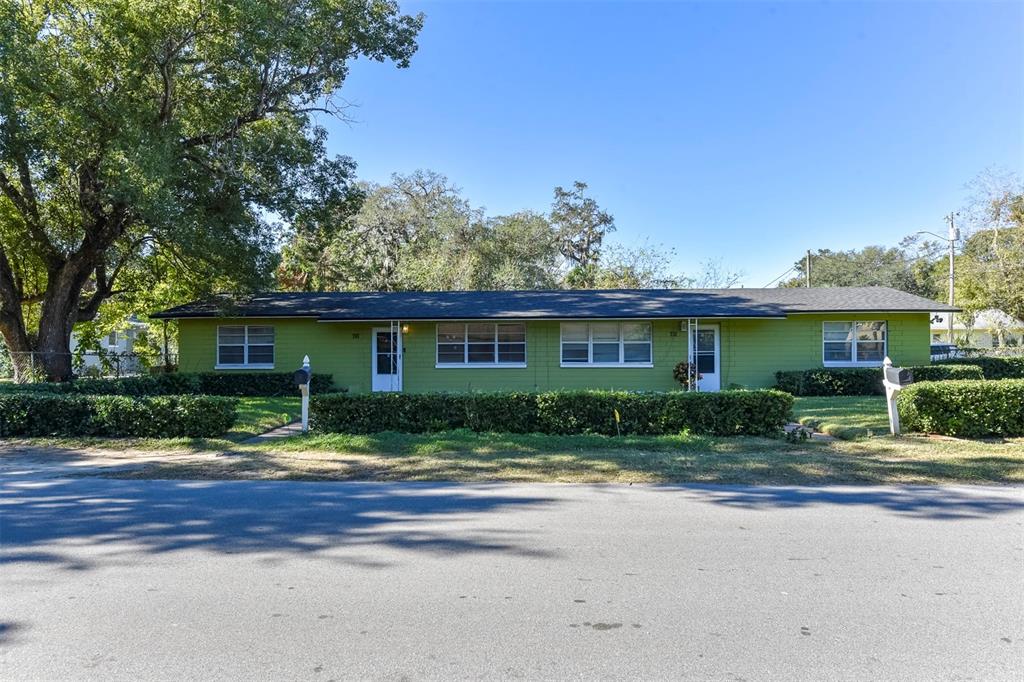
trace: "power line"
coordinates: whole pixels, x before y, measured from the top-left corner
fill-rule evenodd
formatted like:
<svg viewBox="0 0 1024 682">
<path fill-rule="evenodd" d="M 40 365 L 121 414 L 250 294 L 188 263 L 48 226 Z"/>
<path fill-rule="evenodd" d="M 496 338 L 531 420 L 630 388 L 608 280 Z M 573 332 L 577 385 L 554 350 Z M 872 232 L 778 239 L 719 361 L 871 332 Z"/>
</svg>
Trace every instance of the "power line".
<svg viewBox="0 0 1024 682">
<path fill-rule="evenodd" d="M 787 274 L 794 271 L 798 267 L 795 265 L 779 275 L 773 280 L 761 288 L 766 289 L 774 284 L 783 278 Z"/>
</svg>

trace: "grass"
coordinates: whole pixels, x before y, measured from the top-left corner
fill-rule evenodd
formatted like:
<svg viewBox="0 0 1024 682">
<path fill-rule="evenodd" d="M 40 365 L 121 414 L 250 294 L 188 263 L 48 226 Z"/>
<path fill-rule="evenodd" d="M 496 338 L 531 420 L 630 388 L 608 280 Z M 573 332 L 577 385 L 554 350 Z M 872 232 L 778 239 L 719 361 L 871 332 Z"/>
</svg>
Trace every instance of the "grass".
<svg viewBox="0 0 1024 682">
<path fill-rule="evenodd" d="M 237 441 L 244 440 L 291 422 L 299 418 L 301 406 L 299 397 L 244 397 L 239 399 L 237 414 L 238 418 L 234 426 L 227 435 L 228 440 Z"/>
<path fill-rule="evenodd" d="M 920 436 L 866 436 L 886 430 L 884 398 L 797 398 L 797 417 L 842 429 L 859 429 L 857 439 L 790 443 L 782 439 L 743 437 L 720 438 L 688 435 L 610 437 L 594 435 L 495 434 L 455 431 L 427 434 L 382 433 L 371 435 L 325 434 L 293 437 L 258 443 L 241 443 L 254 433 L 291 421 L 300 407 L 296 398 L 244 398 L 239 405 L 239 424 L 223 439 L 28 439 L 10 442 L 12 447 L 0 450 L 0 457 L 25 455 L 69 459 L 103 458 L 119 462 L 143 461 L 142 466 L 106 474 L 132 478 L 468 481 L 616 482 L 769 484 L 902 483 L 1024 483 L 1024 439 L 968 440 Z"/>
<path fill-rule="evenodd" d="M 839 397 L 799 397 L 795 399 L 794 410 L 794 417 L 800 424 L 837 438 L 851 440 L 889 433 L 888 415 L 885 398 L 880 396 L 843 396 Z"/>
<path fill-rule="evenodd" d="M 929 438 L 924 436 L 867 438 L 863 440 L 789 443 L 781 439 L 741 437 L 723 438 L 678 435 L 654 437 L 552 436 L 537 434 L 481 434 L 462 431 L 427 434 L 384 433 L 366 436 L 334 434 L 293 437 L 259 444 L 244 444 L 228 441 L 165 441 L 157 458 L 151 449 L 122 448 L 115 453 L 123 463 L 149 458 L 142 467 L 111 474 L 127 478 L 353 480 L 606 482 L 774 484 L 897 483 L 1024 483 L 1024 438 L 992 442 Z M 76 458 L 108 454 L 112 452 L 38 448 L 28 441 L 15 443 L 15 449 L 45 451 L 44 456 Z"/>
</svg>

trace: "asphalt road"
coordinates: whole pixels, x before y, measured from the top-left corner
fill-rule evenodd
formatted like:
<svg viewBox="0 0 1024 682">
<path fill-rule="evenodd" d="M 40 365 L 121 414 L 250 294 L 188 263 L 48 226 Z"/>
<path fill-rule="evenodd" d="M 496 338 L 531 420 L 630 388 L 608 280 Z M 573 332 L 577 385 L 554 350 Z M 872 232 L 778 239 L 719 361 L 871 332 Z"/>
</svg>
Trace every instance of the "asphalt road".
<svg viewBox="0 0 1024 682">
<path fill-rule="evenodd" d="M 785 488 L 138 481 L 46 479 L 8 475 L 3 481 L 0 514 L 0 676 L 4 679 L 373 679 L 476 678 L 808 679 L 1020 679 L 1024 673 L 1024 488 L 906 487 Z"/>
</svg>

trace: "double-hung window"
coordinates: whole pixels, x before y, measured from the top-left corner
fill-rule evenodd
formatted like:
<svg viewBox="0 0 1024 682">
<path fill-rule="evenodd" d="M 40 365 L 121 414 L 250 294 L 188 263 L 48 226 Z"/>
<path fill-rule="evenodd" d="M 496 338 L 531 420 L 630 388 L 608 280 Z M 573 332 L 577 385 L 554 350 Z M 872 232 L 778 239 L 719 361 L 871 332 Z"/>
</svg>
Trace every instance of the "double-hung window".
<svg viewBox="0 0 1024 682">
<path fill-rule="evenodd" d="M 270 326 L 240 325 L 224 325 L 217 328 L 217 368 L 274 368 L 274 328 Z"/>
<path fill-rule="evenodd" d="M 561 324 L 561 366 L 587 365 L 592 366 L 650 366 L 652 362 L 652 337 L 650 322 L 567 322 Z"/>
<path fill-rule="evenodd" d="M 881 364 L 886 356 L 887 332 L 886 321 L 862 321 L 858 322 L 836 321 L 823 322 L 823 361 L 825 366 L 850 366 L 859 365 L 876 366 Z"/>
<path fill-rule="evenodd" d="M 468 367 L 489 366 L 526 367 L 526 336 L 525 323 L 519 322 L 471 322 L 469 323 L 441 323 L 437 324 L 436 343 L 436 366 L 441 367 Z"/>
</svg>

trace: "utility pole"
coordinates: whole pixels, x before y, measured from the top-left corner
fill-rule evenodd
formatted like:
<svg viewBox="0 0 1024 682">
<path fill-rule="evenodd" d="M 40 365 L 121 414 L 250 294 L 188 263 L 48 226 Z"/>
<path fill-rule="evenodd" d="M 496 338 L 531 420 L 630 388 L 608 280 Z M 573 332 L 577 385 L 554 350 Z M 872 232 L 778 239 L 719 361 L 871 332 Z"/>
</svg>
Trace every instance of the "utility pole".
<svg viewBox="0 0 1024 682">
<path fill-rule="evenodd" d="M 806 252 L 805 271 L 805 285 L 808 289 L 811 285 L 811 252 L 809 248 Z"/>
<path fill-rule="evenodd" d="M 954 260 L 955 256 L 955 243 L 960 237 L 960 233 L 955 224 L 955 219 L 960 214 L 953 212 L 944 217 L 948 224 L 948 230 L 945 238 L 948 243 L 948 303 L 951 308 L 954 304 L 955 266 Z M 950 344 L 954 343 L 954 316 L 952 311 L 947 313 L 948 323 L 948 340 Z M 928 231 L 918 231 L 915 235 L 930 235 L 939 239 L 944 239 L 941 235 Z"/>
<path fill-rule="evenodd" d="M 955 227 L 954 218 L 959 214 L 951 212 L 946 218 L 948 225 L 948 256 L 949 262 L 948 285 L 948 302 L 951 307 L 954 305 L 954 296 L 955 274 L 954 268 L 955 246 L 956 239 L 959 239 L 959 230 Z M 954 315 L 951 310 L 948 314 L 948 322 L 949 344 L 954 343 Z"/>
</svg>

